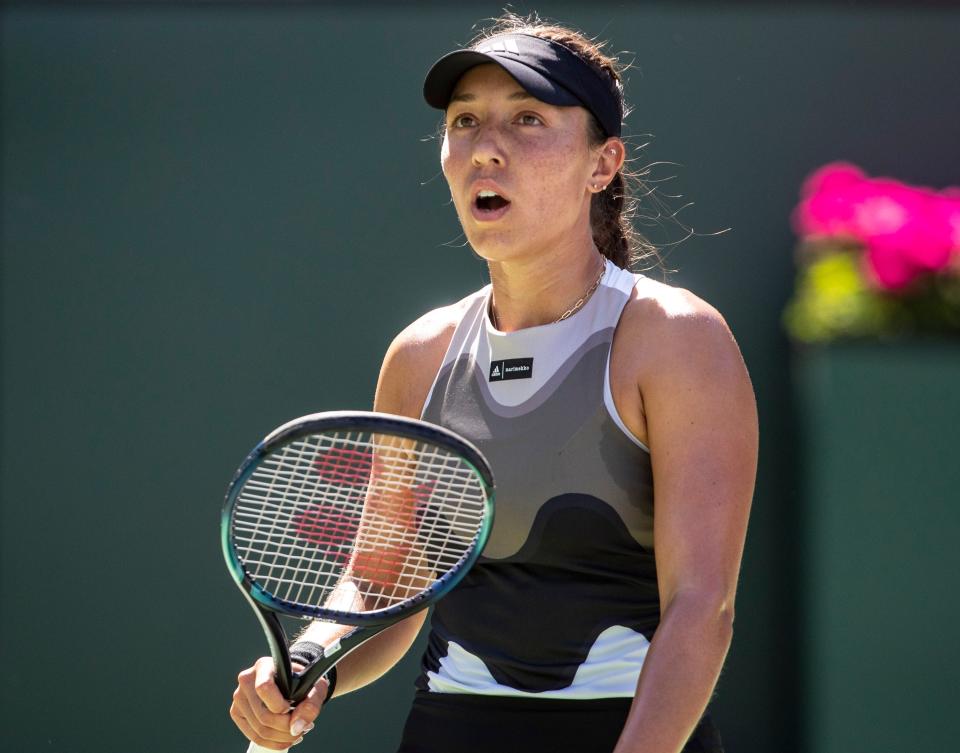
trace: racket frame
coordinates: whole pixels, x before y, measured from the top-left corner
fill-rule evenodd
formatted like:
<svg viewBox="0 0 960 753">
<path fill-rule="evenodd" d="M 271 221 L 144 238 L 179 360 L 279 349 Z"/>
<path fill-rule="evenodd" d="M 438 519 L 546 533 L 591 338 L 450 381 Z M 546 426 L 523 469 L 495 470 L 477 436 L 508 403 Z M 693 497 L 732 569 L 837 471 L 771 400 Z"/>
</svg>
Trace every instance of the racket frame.
<svg viewBox="0 0 960 753">
<path fill-rule="evenodd" d="M 250 452 L 235 474 L 228 488 L 221 514 L 221 544 L 227 566 L 234 580 L 255 612 L 267 639 L 276 670 L 276 683 L 282 694 L 294 704 L 303 699 L 315 683 L 333 666 L 364 642 L 389 626 L 429 606 L 454 588 L 480 556 L 493 524 L 494 481 L 489 465 L 475 446 L 453 432 L 421 420 L 368 411 L 339 411 L 310 414 L 286 423 L 270 433 Z M 262 589 L 247 573 L 232 544 L 231 533 L 234 506 L 245 483 L 258 467 L 263 458 L 306 435 L 346 431 L 390 434 L 443 447 L 459 455 L 472 469 L 483 485 L 486 498 L 484 520 L 475 536 L 475 541 L 459 562 L 424 591 L 398 604 L 361 614 L 298 604 L 276 597 Z M 317 620 L 355 627 L 326 649 L 323 656 L 301 672 L 292 671 L 287 637 L 277 614 L 307 620 Z"/>
</svg>

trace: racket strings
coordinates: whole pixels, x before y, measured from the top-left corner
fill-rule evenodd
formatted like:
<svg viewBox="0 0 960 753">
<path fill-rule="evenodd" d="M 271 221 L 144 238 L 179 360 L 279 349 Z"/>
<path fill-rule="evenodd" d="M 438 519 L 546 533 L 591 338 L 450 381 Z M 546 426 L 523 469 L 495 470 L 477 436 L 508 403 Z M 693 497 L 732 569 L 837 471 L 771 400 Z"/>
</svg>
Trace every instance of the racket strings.
<svg viewBox="0 0 960 753">
<path fill-rule="evenodd" d="M 313 435 L 295 441 L 266 456 L 240 489 L 232 521 L 235 551 L 252 581 L 276 598 L 299 606 L 337 608 L 336 603 L 350 602 L 350 611 L 373 611 L 401 603 L 429 589 L 441 576 L 455 568 L 469 551 L 485 520 L 486 490 L 473 468 L 455 453 L 435 445 L 390 435 L 351 432 Z"/>
</svg>

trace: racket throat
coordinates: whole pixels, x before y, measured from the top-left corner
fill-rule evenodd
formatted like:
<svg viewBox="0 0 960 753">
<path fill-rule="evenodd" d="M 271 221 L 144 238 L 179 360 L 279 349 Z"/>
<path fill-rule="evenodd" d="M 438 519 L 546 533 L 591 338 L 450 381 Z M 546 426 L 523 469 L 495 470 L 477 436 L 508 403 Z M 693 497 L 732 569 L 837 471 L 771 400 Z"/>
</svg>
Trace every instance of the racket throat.
<svg viewBox="0 0 960 753">
<path fill-rule="evenodd" d="M 295 676 L 291 669 L 291 663 L 285 633 L 277 615 L 261 608 L 247 595 L 261 624 L 269 645 L 275 668 L 275 683 L 283 696 L 292 701 L 296 688 Z"/>
<path fill-rule="evenodd" d="M 292 673 L 293 695 L 287 696 L 294 704 L 298 703 L 308 694 L 310 689 L 334 666 L 343 660 L 355 649 L 388 627 L 393 623 L 383 625 L 355 627 L 329 644 L 325 646 L 323 655 L 313 664 L 301 672 Z"/>
</svg>

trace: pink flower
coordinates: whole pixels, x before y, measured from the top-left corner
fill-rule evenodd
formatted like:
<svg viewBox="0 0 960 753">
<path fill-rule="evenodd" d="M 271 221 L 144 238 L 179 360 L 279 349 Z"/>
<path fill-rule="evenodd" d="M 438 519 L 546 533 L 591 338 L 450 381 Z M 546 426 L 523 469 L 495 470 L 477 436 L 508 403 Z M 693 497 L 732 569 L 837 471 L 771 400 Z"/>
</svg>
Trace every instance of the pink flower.
<svg viewBox="0 0 960 753">
<path fill-rule="evenodd" d="M 855 238 L 855 206 L 859 186 L 867 179 L 859 168 L 847 162 L 834 162 L 819 168 L 805 180 L 801 189 L 801 201 L 792 213 L 791 222 L 796 233 L 801 236 L 844 238 Z"/>
<path fill-rule="evenodd" d="M 951 246 L 954 252 L 960 254 L 960 187 L 949 187 L 941 192 L 939 196 L 940 200 L 939 208 L 943 214 L 945 222 L 949 230 Z"/>
<path fill-rule="evenodd" d="M 922 273 L 917 267 L 909 263 L 909 260 L 894 247 L 881 245 L 868 245 L 864 266 L 868 277 L 877 287 L 892 292 L 900 291 L 911 285 Z"/>
<path fill-rule="evenodd" d="M 868 183 L 865 189 L 860 192 L 855 210 L 856 236 L 865 241 L 875 237 L 884 236 L 900 232 L 909 224 L 911 216 L 917 214 L 919 207 L 919 200 L 913 191 L 900 183 L 889 179 L 877 179 Z"/>
<path fill-rule="evenodd" d="M 862 220 L 861 235 L 866 241 L 886 243 L 900 247 L 918 264 L 931 271 L 936 271 L 944 266 L 952 244 L 951 231 L 941 197 L 927 189 L 916 189 L 890 182 L 886 194 L 880 194 L 876 202 L 867 202 L 858 209 L 858 218 Z"/>
<path fill-rule="evenodd" d="M 913 187 L 889 178 L 870 179 L 856 166 L 846 162 L 833 162 L 814 171 L 803 183 L 800 202 L 794 210 L 791 219 L 795 232 L 810 240 L 835 239 L 862 245 L 865 249 L 865 266 L 867 275 L 878 287 L 893 292 L 902 291 L 922 276 L 945 271 L 953 264 L 960 265 L 960 187 L 949 188 L 939 193 L 927 187 Z"/>
<path fill-rule="evenodd" d="M 858 234 L 867 246 L 867 260 L 880 286 L 890 290 L 902 289 L 921 276 L 942 271 L 949 265 L 953 243 L 951 226 L 948 220 L 947 201 L 941 196 L 927 188 L 913 188 L 891 180 L 883 179 L 873 181 L 874 194 L 865 197 L 856 210 Z"/>
<path fill-rule="evenodd" d="M 861 169 L 852 163 L 838 161 L 824 165 L 813 172 L 804 182 L 801 188 L 801 195 L 807 197 L 825 191 L 842 190 L 846 187 L 854 185 L 867 178 Z"/>
</svg>

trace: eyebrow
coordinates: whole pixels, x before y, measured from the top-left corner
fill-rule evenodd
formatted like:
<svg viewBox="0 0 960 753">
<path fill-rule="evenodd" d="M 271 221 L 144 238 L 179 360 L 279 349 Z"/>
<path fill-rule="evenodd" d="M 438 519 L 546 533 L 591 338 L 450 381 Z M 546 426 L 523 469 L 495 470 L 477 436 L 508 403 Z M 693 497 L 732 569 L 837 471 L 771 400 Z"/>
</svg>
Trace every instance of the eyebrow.
<svg viewBox="0 0 960 753">
<path fill-rule="evenodd" d="M 477 95 L 468 92 L 465 92 L 452 96 L 449 101 L 448 105 L 457 102 L 472 102 L 477 100 Z M 520 89 L 509 95 L 507 99 L 511 101 L 516 101 L 529 99 L 533 99 L 534 97 L 524 90 Z"/>
</svg>

